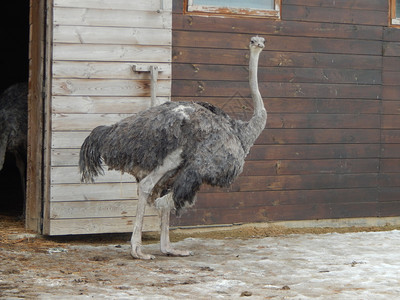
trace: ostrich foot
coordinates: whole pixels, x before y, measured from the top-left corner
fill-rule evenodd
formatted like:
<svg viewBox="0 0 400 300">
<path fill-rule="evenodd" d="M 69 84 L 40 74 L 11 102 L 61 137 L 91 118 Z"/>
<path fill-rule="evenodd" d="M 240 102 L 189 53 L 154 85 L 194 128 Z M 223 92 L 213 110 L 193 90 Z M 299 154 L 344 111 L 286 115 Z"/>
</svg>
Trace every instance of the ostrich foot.
<svg viewBox="0 0 400 300">
<path fill-rule="evenodd" d="M 147 254 L 144 254 L 141 249 L 141 247 L 136 245 L 132 245 L 131 254 L 133 258 L 147 260 L 151 260 L 155 259 L 155 256 Z"/>
<path fill-rule="evenodd" d="M 195 254 L 191 251 L 181 250 L 174 249 L 170 247 L 163 249 L 161 249 L 161 251 L 164 255 L 171 256 L 179 256 L 181 257 L 192 256 Z"/>
</svg>

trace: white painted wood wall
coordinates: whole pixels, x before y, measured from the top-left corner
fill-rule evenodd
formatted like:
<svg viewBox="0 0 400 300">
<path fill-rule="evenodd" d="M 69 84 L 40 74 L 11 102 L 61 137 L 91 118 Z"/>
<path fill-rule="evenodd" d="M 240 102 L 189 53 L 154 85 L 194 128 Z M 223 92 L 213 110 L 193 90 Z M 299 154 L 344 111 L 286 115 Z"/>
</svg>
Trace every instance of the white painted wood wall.
<svg viewBox="0 0 400 300">
<path fill-rule="evenodd" d="M 163 65 L 167 70 L 159 74 L 158 89 L 158 98 L 165 101 L 170 99 L 171 86 L 172 0 L 148 0 L 144 1 L 132 0 L 53 0 L 53 28 L 51 97 L 50 156 L 49 179 L 49 196 L 45 205 L 45 234 L 54 235 L 117 232 L 131 232 L 136 211 L 137 194 L 136 185 L 132 176 L 113 171 L 107 171 L 105 175 L 98 178 L 95 184 L 81 184 L 78 169 L 79 149 L 83 141 L 95 126 L 112 124 L 131 114 L 150 107 L 150 73 L 135 73 L 131 67 L 136 63 L 145 63 Z M 145 220 L 145 230 L 158 230 L 158 216 L 154 209 L 148 208 Z"/>
</svg>

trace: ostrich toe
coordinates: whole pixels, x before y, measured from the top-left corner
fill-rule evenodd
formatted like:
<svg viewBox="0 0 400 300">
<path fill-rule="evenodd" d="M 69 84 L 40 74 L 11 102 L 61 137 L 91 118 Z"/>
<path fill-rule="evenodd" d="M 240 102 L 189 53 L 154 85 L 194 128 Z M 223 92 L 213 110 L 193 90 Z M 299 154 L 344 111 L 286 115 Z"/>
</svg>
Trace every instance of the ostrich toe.
<svg viewBox="0 0 400 300">
<path fill-rule="evenodd" d="M 141 246 L 132 246 L 131 254 L 133 258 L 147 260 L 151 260 L 155 259 L 155 256 L 143 253 L 140 247 Z"/>
</svg>

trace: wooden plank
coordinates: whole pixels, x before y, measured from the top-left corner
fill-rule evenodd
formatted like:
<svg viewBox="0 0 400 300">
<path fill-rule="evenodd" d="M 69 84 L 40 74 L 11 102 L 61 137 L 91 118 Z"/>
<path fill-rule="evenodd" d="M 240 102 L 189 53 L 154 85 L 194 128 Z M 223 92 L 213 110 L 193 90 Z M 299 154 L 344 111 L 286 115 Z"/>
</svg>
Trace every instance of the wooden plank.
<svg viewBox="0 0 400 300">
<path fill-rule="evenodd" d="M 352 1 L 346 0 L 285 0 L 285 5 L 313 6 L 320 7 L 324 7 L 343 8 L 363 10 L 383 11 L 387 12 L 388 8 L 388 2 L 384 0 L 350 0 Z"/>
<path fill-rule="evenodd" d="M 135 63 L 107 62 L 89 62 L 81 61 L 77 62 L 69 61 L 54 61 L 52 70 L 54 78 L 69 78 L 92 79 L 128 79 L 132 80 L 145 79 L 150 80 L 150 76 L 149 72 L 136 72 L 132 69 Z M 171 64 L 163 63 L 153 63 L 165 69 L 159 73 L 158 79 L 171 79 Z"/>
<path fill-rule="evenodd" d="M 79 149 L 52 149 L 51 152 L 51 157 L 52 165 L 53 167 L 68 166 L 78 166 L 79 160 Z"/>
<path fill-rule="evenodd" d="M 380 202 L 384 202 L 399 201 L 400 199 L 400 187 L 398 186 L 396 187 L 381 187 L 379 196 L 380 196 L 379 200 Z"/>
<path fill-rule="evenodd" d="M 134 28 L 112 27 L 67 26 L 59 25 L 54 28 L 53 33 L 53 41 L 57 43 L 95 44 L 104 44 L 127 45 L 133 44 L 134 45 L 143 45 L 162 46 L 171 45 L 171 39 L 172 29 L 152 29 Z"/>
<path fill-rule="evenodd" d="M 398 84 L 400 80 L 400 72 L 396 72 L 386 71 L 382 73 L 382 83 L 385 85 L 398 85 Z"/>
<path fill-rule="evenodd" d="M 218 32 L 224 32 L 247 33 L 252 34 L 256 32 L 260 35 L 300 36 L 332 38 L 367 39 L 368 40 L 381 40 L 383 28 L 378 26 L 374 27 L 354 24 L 321 23 L 298 21 L 293 21 L 281 20 L 278 22 L 272 20 L 249 18 L 222 18 L 218 19 L 218 26 L 215 26 L 215 22 L 213 18 L 206 18 L 200 16 L 173 14 L 173 18 L 174 30 Z"/>
<path fill-rule="evenodd" d="M 307 52 L 326 53 L 372 55 L 381 55 L 382 51 L 382 45 L 380 41 L 362 40 L 335 39 L 325 38 L 297 37 L 281 36 L 268 36 L 264 51 L 276 51 Z M 233 33 L 223 33 L 187 31 L 174 31 L 172 32 L 174 46 L 181 47 L 210 48 L 223 49 L 223 48 L 234 49 L 246 49 L 248 45 L 249 35 Z"/>
<path fill-rule="evenodd" d="M 51 219 L 74 219 L 97 218 L 109 218 L 131 216 L 136 216 L 137 204 L 137 200 L 120 200 L 116 201 L 86 201 L 64 202 L 56 202 L 51 204 L 50 215 Z M 146 216 L 158 216 L 157 210 L 153 207 L 146 207 Z"/>
<path fill-rule="evenodd" d="M 377 188 L 355 188 L 353 189 L 334 189 L 312 190 L 294 190 L 272 191 L 235 192 L 229 193 L 207 193 L 203 192 L 198 194 L 198 198 L 193 209 L 234 208 L 239 211 L 244 207 L 253 207 L 255 212 L 259 207 L 283 205 L 325 204 L 332 203 L 355 203 L 376 202 L 380 193 Z M 185 214 L 181 217 L 185 218 Z"/>
<path fill-rule="evenodd" d="M 56 184 L 51 186 L 51 199 L 52 203 L 60 201 L 96 201 L 113 199 L 114 200 L 137 200 L 137 183 L 126 183 L 120 182 L 118 183 L 101 183 L 81 184 L 83 183 L 75 184 Z"/>
<path fill-rule="evenodd" d="M 340 23 L 363 25 L 371 25 L 386 26 L 388 21 L 388 12 L 386 11 L 364 10 L 343 8 L 325 7 L 297 6 L 299 5 L 284 5 L 282 12 L 282 19 L 287 20 L 293 20 L 315 22 Z"/>
<path fill-rule="evenodd" d="M 370 70 L 380 70 L 382 65 L 382 57 L 378 56 L 345 54 L 287 52 L 285 48 L 279 51 L 266 51 L 261 54 L 259 61 L 259 67 L 300 67 L 331 68 L 338 68 Z M 248 50 L 219 49 L 195 48 L 189 47 L 178 47 L 174 44 L 172 57 L 174 62 L 198 64 L 208 64 L 248 65 Z"/>
<path fill-rule="evenodd" d="M 400 148 L 400 144 L 382 144 L 381 154 L 381 158 L 399 158 Z"/>
<path fill-rule="evenodd" d="M 265 81 L 272 82 L 287 82 L 296 83 L 300 82 L 325 83 L 345 83 L 368 84 L 381 84 L 381 71 L 377 70 L 332 69 L 308 68 L 300 68 L 264 67 L 258 68 L 258 80 L 261 82 Z M 248 68 L 243 66 L 215 65 L 193 64 L 177 64 L 173 64 L 174 80 L 190 79 L 203 80 L 214 80 L 241 81 L 248 81 Z"/>
<path fill-rule="evenodd" d="M 268 98 L 266 101 L 266 106 L 269 111 L 277 113 L 286 113 L 293 112 L 291 113 L 302 112 L 316 113 L 353 114 L 376 114 L 380 112 L 380 99 L 371 100 L 373 99 L 345 99 L 341 100 L 337 99 L 326 99 L 321 97 L 321 98 L 306 99 L 300 98 Z"/>
<path fill-rule="evenodd" d="M 88 131 L 93 129 L 98 126 L 103 125 L 110 125 L 115 123 L 127 117 L 131 116 L 131 114 L 89 114 L 82 118 L 82 114 L 52 114 L 52 127 L 54 131 L 61 130 L 72 131 L 77 130 L 81 130 Z"/>
<path fill-rule="evenodd" d="M 396 129 L 392 130 L 382 130 L 381 133 L 381 140 L 383 144 L 388 144 L 392 143 L 394 144 L 399 143 L 400 145 L 400 130 Z"/>
<path fill-rule="evenodd" d="M 43 93 L 45 89 L 43 85 L 45 76 L 44 67 L 46 58 L 44 58 L 46 45 L 42 42 L 45 36 L 45 27 L 46 19 L 44 15 L 45 7 L 44 1 L 30 1 L 30 10 L 29 23 L 30 27 L 29 42 L 29 82 L 28 105 L 28 116 L 27 154 L 26 185 L 25 224 L 26 228 L 41 233 L 42 216 L 43 182 L 42 178 L 43 166 L 43 134 L 42 136 L 44 122 L 43 117 L 44 117 L 43 110 L 44 104 Z"/>
<path fill-rule="evenodd" d="M 323 189 L 346 188 L 362 188 L 377 187 L 378 185 L 377 173 L 362 173 L 360 174 L 315 174 L 293 175 L 271 176 L 239 176 L 236 180 L 229 188 L 212 189 L 207 186 L 202 190 L 206 192 L 237 192 L 239 191 L 244 192 L 268 190 L 287 190 L 310 189 Z"/>
<path fill-rule="evenodd" d="M 154 9 L 149 11 L 139 11 L 123 9 L 105 9 L 83 8 L 75 8 L 57 7 L 54 7 L 54 25 L 71 25 L 94 26 L 124 27 L 139 28 L 172 28 L 172 21 L 171 12 L 167 11 L 158 12 Z"/>
<path fill-rule="evenodd" d="M 150 91 L 149 87 L 150 83 L 149 80 L 119 80 L 97 79 L 53 79 L 53 95 L 66 96 L 64 95 L 79 96 L 108 96 L 139 97 L 150 96 Z M 159 80 L 157 83 L 157 96 L 168 97 L 171 92 L 171 80 Z"/>
<path fill-rule="evenodd" d="M 52 149 L 63 148 L 80 148 L 85 138 L 89 135 L 90 131 L 80 131 L 76 132 L 72 131 L 64 131 L 60 132 L 56 131 L 52 131 L 52 143 L 51 145 Z"/>
<path fill-rule="evenodd" d="M 389 57 L 385 56 L 383 57 L 383 61 L 382 68 L 383 66 L 383 71 L 398 71 L 400 67 L 400 57 Z"/>
<path fill-rule="evenodd" d="M 382 101 L 382 114 L 399 114 L 400 112 L 400 101 L 394 100 L 395 101 L 391 101 L 385 100 L 386 101 Z"/>
<path fill-rule="evenodd" d="M 117 218 L 104 218 L 82 219 L 64 219 L 50 220 L 50 228 L 49 235 L 65 235 L 86 234 L 107 233 L 111 233 L 132 232 L 133 227 L 134 217 L 121 217 Z M 159 231 L 159 216 L 149 216 L 144 218 L 143 231 Z"/>
<path fill-rule="evenodd" d="M 251 149 L 247 159 L 250 160 L 286 159 L 297 159 L 301 160 L 314 159 L 339 159 L 348 158 L 346 159 L 355 158 L 376 158 L 380 157 L 380 148 L 379 144 L 325 144 L 327 145 L 319 144 L 313 145 L 254 145 Z"/>
<path fill-rule="evenodd" d="M 312 129 L 309 128 L 305 129 L 282 129 L 268 128 L 267 130 L 263 131 L 257 140 L 257 144 L 343 144 L 347 143 L 358 144 L 379 143 L 381 138 L 380 133 L 381 133 L 380 129 Z"/>
<path fill-rule="evenodd" d="M 383 173 L 379 174 L 379 186 L 382 187 L 396 187 L 400 186 L 400 173 L 396 172 L 397 173 Z"/>
<path fill-rule="evenodd" d="M 239 210 L 227 208 L 219 209 L 194 209 L 190 210 L 183 216 L 179 218 L 174 218 L 172 222 L 174 226 L 181 226 L 197 224 L 205 224 L 209 225 L 216 224 L 246 223 L 295 220 L 337 218 L 364 217 L 376 217 L 378 210 L 378 203 L 328 203 L 330 204 L 316 205 L 311 204 L 299 205 L 280 205 L 276 206 L 258 207 L 255 211 L 254 207 L 245 207 Z"/>
<path fill-rule="evenodd" d="M 399 115 L 398 115 L 392 114 L 394 115 L 382 115 L 382 128 L 385 129 L 400 129 L 400 119 Z"/>
<path fill-rule="evenodd" d="M 80 176 L 78 166 L 71 166 L 67 167 L 51 167 L 51 177 L 50 182 L 52 185 L 57 184 L 75 184 L 80 183 Z M 102 183 L 118 183 L 122 182 L 129 183 L 136 182 L 133 176 L 126 173 L 121 175 L 121 172 L 113 170 L 107 170 L 107 166 L 104 171 L 105 171 L 104 175 L 100 175 L 100 176 L 96 178 L 95 182 Z"/>
<path fill-rule="evenodd" d="M 354 115 L 350 114 L 346 115 L 340 114 L 302 114 L 300 113 L 296 115 L 284 114 L 269 114 L 267 124 L 267 128 L 300 128 L 304 129 L 311 128 L 344 128 L 342 129 L 357 128 L 379 128 L 380 124 L 380 115 Z"/>
<path fill-rule="evenodd" d="M 394 27 L 385 27 L 383 30 L 383 40 L 386 42 L 400 42 L 400 34 L 398 28 Z"/>
<path fill-rule="evenodd" d="M 382 217 L 387 217 L 396 216 L 396 217 L 400 215 L 400 206 L 398 201 L 394 201 L 392 202 L 388 202 L 380 203 L 379 206 L 379 216 Z"/>
<path fill-rule="evenodd" d="M 93 44 L 63 44 L 55 43 L 53 46 L 53 60 L 60 60 L 85 61 L 116 61 L 139 62 L 171 62 L 171 50 L 169 46 L 153 46 L 131 45 L 115 45 Z"/>
<path fill-rule="evenodd" d="M 146 109 L 150 107 L 150 97 L 108 97 L 86 96 L 52 96 L 52 105 L 53 113 L 69 113 L 102 114 L 107 113 L 118 114 L 133 114 Z M 170 97 L 156 97 L 162 103 L 170 100 Z"/>
<path fill-rule="evenodd" d="M 279 97 L 286 98 L 320 98 L 355 99 L 359 98 L 372 99 L 380 99 L 382 93 L 381 86 L 376 85 L 328 84 L 296 83 L 291 83 L 263 82 L 259 82 L 259 89 L 262 96 L 275 98 Z M 223 81 L 201 81 L 179 80 L 173 80 L 172 91 L 172 95 L 180 97 L 198 96 L 209 97 L 233 97 L 238 93 L 246 98 L 250 96 L 249 84 L 246 82 L 235 82 L 235 83 Z M 386 94 L 386 88 L 383 92 Z"/>
<path fill-rule="evenodd" d="M 337 159 L 315 160 L 289 160 L 278 160 L 256 161 L 246 161 L 243 172 L 240 176 L 262 176 L 285 175 L 324 174 L 331 174 L 374 173 L 379 171 L 379 159 Z"/>
<path fill-rule="evenodd" d="M 55 7 L 73 7 L 88 8 L 103 9 L 107 9 L 114 10 L 112 9 L 123 10 L 138 10 L 153 11 L 161 10 L 172 11 L 172 0 L 162 0 L 164 1 L 156 0 L 141 1 L 121 0 L 113 0 L 112 2 L 101 0 L 102 1 L 96 0 L 54 0 L 53 2 Z"/>
<path fill-rule="evenodd" d="M 386 56 L 392 56 L 396 57 L 400 56 L 399 54 L 400 48 L 400 42 L 387 42 L 383 44 L 383 55 Z"/>
<path fill-rule="evenodd" d="M 400 158 L 393 158 L 391 159 L 381 159 L 380 166 L 380 172 L 385 173 L 400 173 Z"/>
</svg>

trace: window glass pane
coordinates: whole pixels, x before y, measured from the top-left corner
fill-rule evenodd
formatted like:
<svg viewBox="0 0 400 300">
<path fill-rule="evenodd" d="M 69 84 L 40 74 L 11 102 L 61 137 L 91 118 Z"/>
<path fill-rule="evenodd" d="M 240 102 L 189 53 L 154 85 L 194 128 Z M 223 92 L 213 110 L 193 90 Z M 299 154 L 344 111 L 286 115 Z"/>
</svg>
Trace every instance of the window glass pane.
<svg viewBox="0 0 400 300">
<path fill-rule="evenodd" d="M 400 18 L 400 0 L 396 0 L 396 11 L 395 9 L 396 14 L 396 18 Z"/>
<path fill-rule="evenodd" d="M 275 8 L 274 5 L 274 0 L 193 0 L 193 5 L 206 6 L 224 7 L 235 8 L 258 9 L 270 10 Z"/>
</svg>

